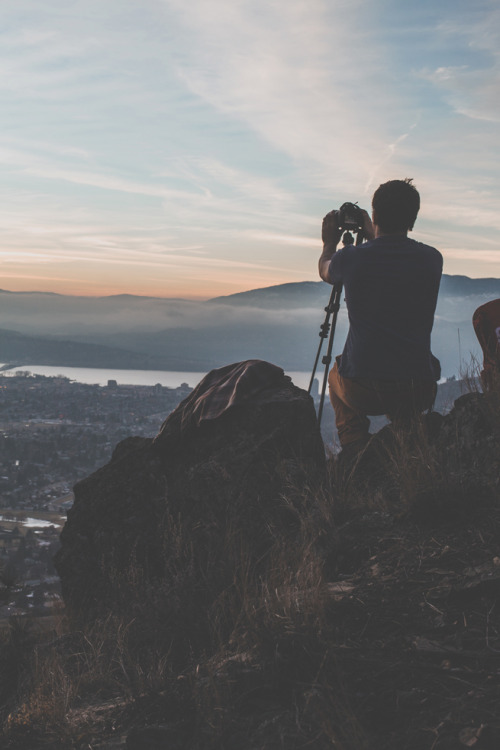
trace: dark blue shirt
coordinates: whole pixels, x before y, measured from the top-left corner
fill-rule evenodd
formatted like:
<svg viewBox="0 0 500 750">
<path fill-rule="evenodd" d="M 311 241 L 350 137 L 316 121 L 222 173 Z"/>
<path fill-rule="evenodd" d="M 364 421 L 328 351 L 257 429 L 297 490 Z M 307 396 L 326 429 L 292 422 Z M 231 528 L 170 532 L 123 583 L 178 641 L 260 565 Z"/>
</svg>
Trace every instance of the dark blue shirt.
<svg viewBox="0 0 500 750">
<path fill-rule="evenodd" d="M 439 362 L 431 355 L 430 341 L 443 263 L 442 255 L 434 248 L 415 241 L 403 235 L 386 235 L 356 246 L 345 247 L 336 252 L 330 263 L 329 276 L 331 283 L 343 283 L 350 325 L 339 369 L 340 374 L 345 377 L 389 380 L 410 379 L 440 379 Z"/>
</svg>

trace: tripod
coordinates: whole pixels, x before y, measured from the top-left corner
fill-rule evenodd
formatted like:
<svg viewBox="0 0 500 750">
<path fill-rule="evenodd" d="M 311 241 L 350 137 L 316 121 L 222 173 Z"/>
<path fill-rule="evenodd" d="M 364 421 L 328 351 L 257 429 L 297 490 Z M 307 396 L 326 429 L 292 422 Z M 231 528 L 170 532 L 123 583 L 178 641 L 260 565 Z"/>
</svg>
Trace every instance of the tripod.
<svg viewBox="0 0 500 750">
<path fill-rule="evenodd" d="M 326 356 L 322 357 L 322 362 L 325 366 L 320 400 L 317 417 L 319 426 L 320 426 L 322 417 L 326 387 L 328 379 L 329 367 L 331 363 L 334 337 L 340 304 L 341 295 L 343 290 L 342 283 L 333 285 L 329 302 L 325 309 L 326 315 L 319 332 L 320 340 L 307 393 L 311 394 L 313 384 L 324 339 L 329 338 Z M 360 245 L 363 240 L 363 231 L 359 228 L 354 230 L 356 234 L 356 243 L 350 231 L 345 231 L 342 240 L 344 247 L 355 244 Z"/>
</svg>

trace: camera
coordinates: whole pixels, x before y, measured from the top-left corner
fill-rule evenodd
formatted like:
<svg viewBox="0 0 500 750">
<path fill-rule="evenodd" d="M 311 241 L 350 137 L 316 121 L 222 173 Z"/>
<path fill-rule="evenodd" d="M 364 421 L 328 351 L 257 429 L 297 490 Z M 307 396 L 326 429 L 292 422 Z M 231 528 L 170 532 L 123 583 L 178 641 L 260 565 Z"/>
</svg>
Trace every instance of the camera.
<svg viewBox="0 0 500 750">
<path fill-rule="evenodd" d="M 357 232 L 363 229 L 363 214 L 361 208 L 357 205 L 346 201 L 337 212 L 338 223 L 339 227 L 342 231 L 352 231 Z"/>
</svg>

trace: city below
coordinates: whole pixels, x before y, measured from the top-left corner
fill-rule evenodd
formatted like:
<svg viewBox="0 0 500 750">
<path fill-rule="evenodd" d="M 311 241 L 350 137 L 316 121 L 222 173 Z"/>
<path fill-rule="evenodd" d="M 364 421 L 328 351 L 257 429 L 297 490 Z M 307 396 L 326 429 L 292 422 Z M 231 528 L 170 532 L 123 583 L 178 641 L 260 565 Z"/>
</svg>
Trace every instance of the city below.
<svg viewBox="0 0 500 750">
<path fill-rule="evenodd" d="M 75 483 L 108 462 L 117 443 L 131 435 L 154 437 L 166 417 L 192 389 L 185 383 L 177 388 L 168 388 L 158 384 L 151 386 L 118 385 L 111 379 L 106 386 L 78 383 L 63 377 L 46 377 L 19 370 L 14 376 L 0 378 L 0 623 L 5 623 L 9 617 L 30 613 L 39 616 L 50 615 L 54 607 L 60 606 L 59 582 L 53 563 L 66 513 L 73 503 L 72 489 Z"/>
</svg>

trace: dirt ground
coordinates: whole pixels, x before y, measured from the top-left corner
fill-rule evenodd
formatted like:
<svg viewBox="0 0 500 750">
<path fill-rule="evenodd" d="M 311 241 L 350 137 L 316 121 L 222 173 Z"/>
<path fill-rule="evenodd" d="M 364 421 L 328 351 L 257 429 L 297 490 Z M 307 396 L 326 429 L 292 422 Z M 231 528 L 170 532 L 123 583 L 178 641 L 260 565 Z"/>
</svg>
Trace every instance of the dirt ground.
<svg viewBox="0 0 500 750">
<path fill-rule="evenodd" d="M 337 601 L 331 607 L 330 620 L 336 631 L 337 661 L 351 708 L 367 739 L 366 747 L 415 750 L 450 750 L 463 747 L 500 748 L 500 537 L 499 532 L 500 510 L 496 507 L 474 508 L 473 500 L 468 513 L 451 514 L 437 523 L 418 523 L 407 517 L 398 519 L 388 514 L 374 513 L 349 521 L 339 530 L 340 548 L 337 569 L 343 572 L 331 588 Z"/>
</svg>

